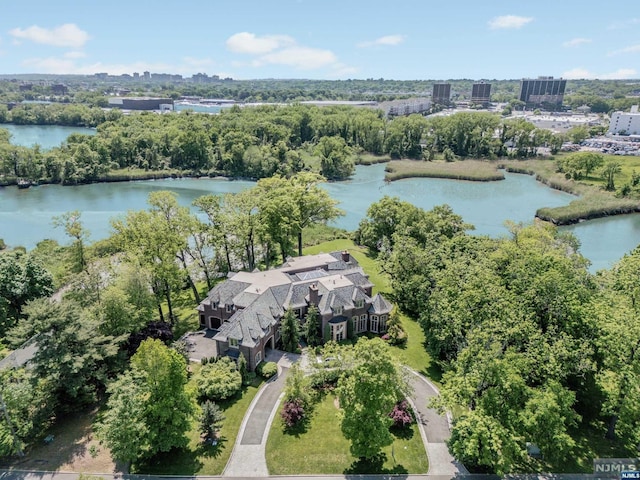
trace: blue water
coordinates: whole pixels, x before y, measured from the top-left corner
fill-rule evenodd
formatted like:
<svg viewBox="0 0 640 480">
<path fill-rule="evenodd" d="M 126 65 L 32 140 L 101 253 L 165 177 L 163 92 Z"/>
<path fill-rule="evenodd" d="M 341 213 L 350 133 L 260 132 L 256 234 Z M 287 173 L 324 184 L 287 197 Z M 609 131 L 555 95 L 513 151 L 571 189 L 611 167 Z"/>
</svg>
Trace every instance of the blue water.
<svg viewBox="0 0 640 480">
<path fill-rule="evenodd" d="M 493 236 L 507 235 L 505 221 L 532 223 L 537 208 L 566 205 L 576 197 L 545 187 L 529 175 L 505 174 L 505 180 L 494 182 L 473 182 L 425 178 L 407 179 L 389 183 L 384 181 L 384 164 L 359 167 L 351 180 L 323 185 L 333 198 L 337 199 L 346 214 L 335 222 L 336 226 L 354 231 L 370 205 L 385 195 L 395 196 L 426 209 L 446 203 L 468 223 L 475 225 L 475 233 Z M 147 208 L 146 201 L 149 192 L 166 189 L 178 193 L 180 202 L 187 206 L 200 195 L 238 192 L 253 185 L 252 182 L 217 179 L 171 179 L 163 180 L 86 185 L 73 187 L 43 186 L 22 190 L 12 187 L 0 188 L 0 236 L 11 246 L 21 245 L 32 249 L 41 239 L 52 238 L 64 243 L 68 241 L 63 232 L 53 228 L 51 217 L 80 208 L 84 224 L 91 232 L 91 240 L 102 239 L 111 234 L 110 219 L 127 211 Z M 640 214 L 632 214 L 594 220 L 562 228 L 575 234 L 581 243 L 581 251 L 592 263 L 592 271 L 608 267 L 640 243 Z M 69 127 L 2 125 L 15 132 L 14 143 L 29 144 L 36 141 L 45 149 L 59 144 L 72 132 L 93 134 L 95 130 Z"/>
<path fill-rule="evenodd" d="M 0 124 L 0 128 L 8 130 L 11 134 L 10 142 L 14 145 L 18 145 L 32 147 L 38 144 L 44 151 L 58 146 L 66 140 L 68 136 L 74 133 L 78 133 L 90 135 L 95 135 L 96 131 L 95 129 L 80 127 L 73 127 L 46 125 L 45 126 L 25 125 Z"/>
</svg>

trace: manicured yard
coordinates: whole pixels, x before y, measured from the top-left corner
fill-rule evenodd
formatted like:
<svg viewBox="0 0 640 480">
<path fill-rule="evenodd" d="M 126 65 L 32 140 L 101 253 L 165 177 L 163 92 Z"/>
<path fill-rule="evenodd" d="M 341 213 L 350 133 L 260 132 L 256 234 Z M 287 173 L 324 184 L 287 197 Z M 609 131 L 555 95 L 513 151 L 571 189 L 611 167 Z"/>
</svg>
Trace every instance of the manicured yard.
<svg viewBox="0 0 640 480">
<path fill-rule="evenodd" d="M 173 451 L 168 454 L 163 454 L 139 469 L 139 473 L 171 475 L 220 475 L 226 465 L 234 446 L 242 420 L 250 404 L 260 387 L 261 382 L 256 382 L 255 384 L 244 388 L 241 394 L 236 398 L 218 403 L 224 412 L 225 418 L 222 429 L 219 433 L 219 443 L 215 446 L 202 444 L 197 427 L 197 422 L 193 422 L 192 428 L 188 435 L 190 442 L 187 450 Z"/>
<path fill-rule="evenodd" d="M 303 429 L 294 433 L 285 433 L 280 417 L 276 417 L 270 432 L 266 449 L 266 458 L 270 475 L 311 474 L 393 473 L 426 473 L 428 469 L 428 461 L 418 429 L 415 425 L 401 438 L 396 436 L 393 445 L 384 449 L 384 460 L 382 464 L 362 464 L 349 453 L 350 442 L 343 437 L 340 428 L 339 412 L 333 395 L 325 394 L 315 407 L 310 419 Z"/>
</svg>

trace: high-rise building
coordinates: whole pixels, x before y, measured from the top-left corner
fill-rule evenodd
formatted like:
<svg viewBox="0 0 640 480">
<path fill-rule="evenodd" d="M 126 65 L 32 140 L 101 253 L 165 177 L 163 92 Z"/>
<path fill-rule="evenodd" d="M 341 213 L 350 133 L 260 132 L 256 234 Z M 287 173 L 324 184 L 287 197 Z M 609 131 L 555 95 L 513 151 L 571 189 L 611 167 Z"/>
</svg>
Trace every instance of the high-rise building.
<svg viewBox="0 0 640 480">
<path fill-rule="evenodd" d="M 435 83 L 433 86 L 432 100 L 432 104 L 445 105 L 449 105 L 450 101 L 451 89 L 451 83 Z"/>
<path fill-rule="evenodd" d="M 535 79 L 522 79 L 519 99 L 527 104 L 527 106 L 543 106 L 554 109 L 562 107 L 564 94 L 566 86 L 566 81 L 561 78 L 555 79 L 552 76 L 548 77 L 542 76 Z"/>
<path fill-rule="evenodd" d="M 611 114 L 610 124 L 608 134 L 640 135 L 640 114 L 638 105 L 633 105 L 628 113 L 618 111 Z"/>
<path fill-rule="evenodd" d="M 490 103 L 491 87 L 490 83 L 481 82 L 477 82 L 472 85 L 471 102 L 475 104 L 487 105 Z"/>
</svg>

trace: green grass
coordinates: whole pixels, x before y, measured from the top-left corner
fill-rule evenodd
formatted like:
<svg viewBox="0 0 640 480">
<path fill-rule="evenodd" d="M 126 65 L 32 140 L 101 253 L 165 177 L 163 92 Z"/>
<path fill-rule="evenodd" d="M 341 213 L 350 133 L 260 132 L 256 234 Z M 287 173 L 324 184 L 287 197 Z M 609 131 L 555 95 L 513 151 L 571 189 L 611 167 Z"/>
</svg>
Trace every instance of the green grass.
<svg viewBox="0 0 640 480">
<path fill-rule="evenodd" d="M 233 449 L 243 418 L 251 402 L 260 388 L 262 382 L 257 381 L 252 385 L 244 387 L 241 393 L 231 399 L 221 402 L 217 402 L 224 412 L 225 418 L 223 425 L 219 433 L 219 443 L 215 446 L 202 444 L 196 421 L 192 423 L 192 429 L 188 432 L 189 444 L 186 449 L 172 451 L 168 454 L 162 454 L 150 461 L 147 465 L 141 466 L 140 473 L 170 475 L 221 475 Z M 193 374 L 189 383 L 193 385 Z"/>
<path fill-rule="evenodd" d="M 371 165 L 381 163 L 386 163 L 392 160 L 389 155 L 375 155 L 368 153 L 362 153 L 355 156 L 355 165 Z"/>
<path fill-rule="evenodd" d="M 400 160 L 396 161 L 392 161 L 387 165 L 385 179 L 391 181 L 407 178 L 423 177 L 434 178 L 440 178 L 473 181 L 495 181 L 504 179 L 504 174 L 498 170 L 496 164 L 488 161 L 473 160 L 469 160 L 450 162 L 439 161 Z"/>
<path fill-rule="evenodd" d="M 537 210 L 536 215 L 542 219 L 559 225 L 575 223 L 580 220 L 633 212 L 640 210 L 640 200 L 634 197 L 616 198 L 613 192 L 607 192 L 602 189 L 603 181 L 594 175 L 583 180 L 577 181 L 566 179 L 563 174 L 556 172 L 556 162 L 552 160 L 541 160 L 521 160 L 501 161 L 497 163 L 513 172 L 535 174 L 538 180 L 553 188 L 577 195 L 577 198 L 565 206 L 551 208 L 543 207 Z M 615 160 L 621 164 L 622 172 L 616 176 L 615 180 L 618 187 L 631 180 L 632 171 L 637 170 L 640 174 L 640 159 L 636 157 L 615 156 L 607 155 L 605 162 Z"/>
<path fill-rule="evenodd" d="M 350 443 L 342 434 L 340 427 L 339 411 L 336 407 L 333 395 L 325 394 L 315 406 L 308 422 L 301 431 L 294 433 L 285 433 L 281 419 L 277 417 L 272 426 L 267 443 L 266 452 L 267 465 L 270 475 L 319 474 L 381 473 L 426 473 L 428 469 L 428 462 L 420 434 L 415 424 L 404 438 L 395 436 L 393 445 L 383 449 L 384 459 L 382 464 L 364 465 L 351 455 L 349 449 Z"/>
<path fill-rule="evenodd" d="M 406 332 L 408 340 L 405 346 L 391 346 L 392 351 L 402 364 L 407 365 L 438 383 L 441 377 L 441 372 L 425 349 L 425 336 L 424 332 L 416 320 L 412 319 L 401 313 L 402 325 Z M 378 262 L 367 249 L 354 244 L 352 240 L 344 239 L 338 239 L 303 249 L 303 253 L 308 254 L 326 253 L 340 250 L 348 250 L 362 267 L 374 285 L 373 292 L 380 292 L 384 294 L 390 294 L 392 290 L 390 279 L 382 270 Z"/>
</svg>

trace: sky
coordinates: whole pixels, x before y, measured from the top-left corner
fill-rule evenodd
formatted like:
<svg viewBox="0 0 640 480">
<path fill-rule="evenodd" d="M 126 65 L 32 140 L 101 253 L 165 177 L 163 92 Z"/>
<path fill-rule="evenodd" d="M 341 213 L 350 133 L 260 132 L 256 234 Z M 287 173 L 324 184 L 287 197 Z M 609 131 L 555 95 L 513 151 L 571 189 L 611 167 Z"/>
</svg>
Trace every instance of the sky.
<svg viewBox="0 0 640 480">
<path fill-rule="evenodd" d="M 38 73 L 89 74 L 104 72 L 114 75 L 137 72 L 176 73 L 188 77 L 198 72 L 237 79 L 273 78 L 438 80 L 453 79 L 515 79 L 545 75 L 568 78 L 640 79 L 640 7 L 637 0 L 618 0 L 613 3 L 590 0 L 498 0 L 476 1 L 390 0 L 107 0 L 0 0 L 0 74 Z"/>
</svg>

